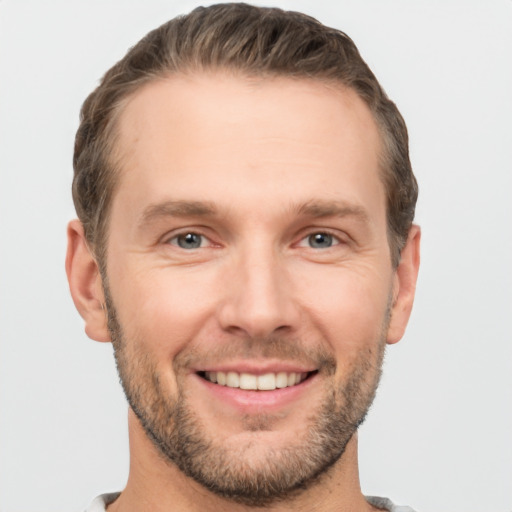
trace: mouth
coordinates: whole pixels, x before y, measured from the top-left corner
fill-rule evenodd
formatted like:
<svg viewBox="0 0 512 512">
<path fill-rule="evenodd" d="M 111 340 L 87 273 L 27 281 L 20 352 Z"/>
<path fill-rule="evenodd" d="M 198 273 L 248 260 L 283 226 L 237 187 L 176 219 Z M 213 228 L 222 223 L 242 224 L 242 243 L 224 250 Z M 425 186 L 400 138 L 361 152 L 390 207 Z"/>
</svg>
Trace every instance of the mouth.
<svg viewBox="0 0 512 512">
<path fill-rule="evenodd" d="M 278 389 L 290 388 L 298 385 L 309 379 L 318 372 L 316 370 L 308 372 L 270 372 L 263 374 L 255 374 L 244 372 L 240 372 L 230 371 L 226 372 L 222 371 L 203 371 L 196 373 L 202 378 L 211 383 L 232 388 L 250 391 L 272 391 Z"/>
</svg>

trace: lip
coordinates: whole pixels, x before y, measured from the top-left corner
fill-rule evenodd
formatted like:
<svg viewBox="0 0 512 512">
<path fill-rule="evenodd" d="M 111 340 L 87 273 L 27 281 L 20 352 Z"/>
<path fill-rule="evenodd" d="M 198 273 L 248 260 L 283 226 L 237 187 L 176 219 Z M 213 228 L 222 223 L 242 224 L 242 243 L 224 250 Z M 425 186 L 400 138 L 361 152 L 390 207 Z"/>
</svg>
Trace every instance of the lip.
<svg viewBox="0 0 512 512">
<path fill-rule="evenodd" d="M 318 373 L 312 373 L 303 381 L 299 384 L 289 387 L 267 391 L 255 390 L 243 390 L 239 388 L 233 388 L 213 383 L 205 379 L 195 372 L 191 377 L 195 379 L 199 385 L 213 400 L 218 401 L 235 409 L 244 414 L 269 413 L 277 412 L 301 399 L 314 384 L 318 378 Z M 219 369 L 228 367 L 223 365 L 207 371 L 234 371 L 261 374 L 276 371 L 273 369 L 261 369 L 257 372 L 237 365 L 235 370 L 229 365 L 230 370 Z M 295 364 L 292 370 L 282 370 L 283 366 L 279 364 L 279 371 L 295 371 L 300 372 Z"/>
<path fill-rule="evenodd" d="M 310 373 L 316 371 L 316 367 L 291 362 L 279 361 L 261 361 L 254 360 L 250 361 L 231 361 L 228 363 L 222 363 L 209 366 L 194 368 L 193 371 L 195 373 L 208 371 L 209 372 L 227 372 L 248 373 L 256 375 L 263 375 L 269 373 L 277 373 L 281 372 L 292 373 Z"/>
</svg>

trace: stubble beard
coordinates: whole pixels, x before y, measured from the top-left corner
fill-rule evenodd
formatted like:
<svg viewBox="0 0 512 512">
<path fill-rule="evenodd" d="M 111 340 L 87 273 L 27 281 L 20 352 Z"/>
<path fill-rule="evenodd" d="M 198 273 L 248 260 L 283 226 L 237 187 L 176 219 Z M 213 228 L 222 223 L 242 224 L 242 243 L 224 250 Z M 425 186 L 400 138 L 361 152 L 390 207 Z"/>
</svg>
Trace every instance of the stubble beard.
<svg viewBox="0 0 512 512">
<path fill-rule="evenodd" d="M 312 411 L 306 421 L 308 425 L 305 435 L 288 446 L 269 451 L 256 464 L 247 456 L 249 446 L 228 447 L 217 442 L 189 404 L 187 395 L 180 378 L 179 364 L 174 364 L 178 385 L 178 394 L 172 398 L 164 389 L 155 363 L 147 353 L 128 353 L 131 341 L 125 339 L 107 286 L 104 280 L 109 329 L 114 348 L 114 353 L 121 383 L 130 406 L 150 439 L 157 448 L 165 462 L 176 466 L 186 475 L 220 497 L 249 506 L 260 507 L 294 497 L 317 483 L 342 456 L 348 443 L 364 420 L 375 396 L 380 378 L 385 346 L 385 335 L 389 321 L 389 311 L 384 319 L 381 337 L 371 350 L 361 354 L 350 375 L 343 385 L 326 387 L 325 396 L 320 407 Z M 270 415 L 252 415 L 245 418 L 244 425 L 247 431 L 260 432 L 271 430 L 274 418 Z M 266 347 L 273 347 L 272 356 L 296 353 L 296 349 L 290 340 L 267 340 Z M 336 367 L 336 361 L 322 352 L 317 355 L 331 383 Z M 248 339 L 246 346 L 252 343 Z"/>
</svg>

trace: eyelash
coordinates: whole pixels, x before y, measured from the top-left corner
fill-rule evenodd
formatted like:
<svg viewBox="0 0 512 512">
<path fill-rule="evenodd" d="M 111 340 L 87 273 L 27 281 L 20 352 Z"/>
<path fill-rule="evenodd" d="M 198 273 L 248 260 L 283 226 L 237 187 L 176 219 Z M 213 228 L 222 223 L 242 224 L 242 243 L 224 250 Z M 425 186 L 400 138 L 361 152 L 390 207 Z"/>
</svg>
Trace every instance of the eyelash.
<svg viewBox="0 0 512 512">
<path fill-rule="evenodd" d="M 341 245 L 343 242 L 339 236 L 335 234 L 328 230 L 320 230 L 318 231 L 313 231 L 302 237 L 297 245 L 302 246 L 302 242 L 306 241 L 308 245 L 307 247 L 313 249 L 329 249 L 336 246 Z M 312 238 L 320 235 L 324 237 L 330 237 L 332 242 L 328 247 L 313 247 L 309 244 Z"/>
<path fill-rule="evenodd" d="M 191 231 L 187 231 L 180 233 L 176 234 L 170 238 L 169 237 L 166 241 L 167 244 L 172 245 L 185 250 L 190 250 L 179 245 L 179 239 L 184 238 L 191 235 L 202 238 L 200 247 L 193 247 L 189 249 L 195 249 L 204 248 L 202 243 L 206 240 L 213 244 L 209 238 L 205 235 L 199 232 L 190 230 Z"/>
<path fill-rule="evenodd" d="M 329 249 L 344 243 L 339 236 L 328 230 L 319 230 L 317 231 L 312 231 L 302 237 L 296 245 L 298 247 L 307 247 L 311 249 Z M 210 242 L 210 247 L 215 244 L 205 235 L 197 231 L 190 230 L 179 233 L 166 240 L 166 243 L 187 251 L 197 249 L 203 248 L 203 242 L 206 241 Z M 189 236 L 194 236 L 202 238 L 198 247 L 191 247 L 187 248 L 180 245 L 179 242 L 180 238 L 186 237 Z M 326 247 L 313 247 L 310 245 L 312 237 L 319 236 L 329 237 L 331 240 L 331 244 Z M 302 245 L 305 241 L 307 245 Z"/>
</svg>

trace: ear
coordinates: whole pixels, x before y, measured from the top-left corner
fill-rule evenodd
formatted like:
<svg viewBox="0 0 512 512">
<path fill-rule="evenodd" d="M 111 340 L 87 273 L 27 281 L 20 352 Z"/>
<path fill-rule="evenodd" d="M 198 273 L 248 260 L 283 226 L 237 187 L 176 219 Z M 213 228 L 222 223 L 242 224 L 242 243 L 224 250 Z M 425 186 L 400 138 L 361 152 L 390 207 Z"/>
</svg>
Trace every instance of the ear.
<svg viewBox="0 0 512 512">
<path fill-rule="evenodd" d="M 420 227 L 416 225 L 412 225 L 405 245 L 401 252 L 401 259 L 394 276 L 393 295 L 390 323 L 387 336 L 387 344 L 393 344 L 397 342 L 402 338 L 410 316 L 413 304 L 420 261 L 420 244 L 421 232 Z"/>
<path fill-rule="evenodd" d="M 68 224 L 67 233 L 68 243 L 66 259 L 66 271 L 71 293 L 75 306 L 85 322 L 85 331 L 89 338 L 102 342 L 111 341 L 107 325 L 107 315 L 104 306 L 105 302 L 101 277 L 97 263 L 89 248 L 85 238 L 83 227 L 79 220 L 73 220 Z"/>
</svg>

